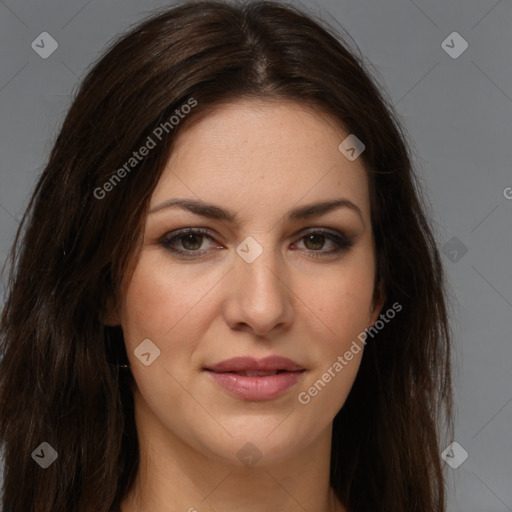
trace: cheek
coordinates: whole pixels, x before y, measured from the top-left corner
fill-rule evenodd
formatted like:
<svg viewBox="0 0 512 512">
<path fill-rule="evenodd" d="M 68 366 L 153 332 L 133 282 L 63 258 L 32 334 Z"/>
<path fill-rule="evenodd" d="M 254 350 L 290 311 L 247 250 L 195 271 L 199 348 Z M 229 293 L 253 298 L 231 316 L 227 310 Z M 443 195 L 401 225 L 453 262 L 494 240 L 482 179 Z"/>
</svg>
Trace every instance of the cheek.
<svg viewBox="0 0 512 512">
<path fill-rule="evenodd" d="M 136 344 L 146 337 L 156 341 L 160 334 L 165 328 L 170 329 L 175 316 L 169 312 L 179 313 L 176 308 L 180 305 L 172 300 L 173 295 L 165 285 L 165 280 L 149 271 L 150 267 L 145 265 L 141 260 L 135 271 L 126 292 L 123 311 L 123 327 L 127 344 Z M 162 311 L 166 311 L 165 316 Z"/>
<path fill-rule="evenodd" d="M 321 424 L 329 423 L 342 407 L 356 378 L 364 351 L 364 345 L 359 337 L 369 325 L 370 314 L 373 292 L 373 269 L 362 266 L 355 271 L 356 267 L 351 267 L 337 273 L 329 282 L 315 288 L 311 292 L 310 304 L 314 305 L 309 313 L 311 320 L 310 325 L 317 325 L 312 329 L 311 336 L 317 342 L 311 346 L 310 353 L 314 361 L 310 376 L 298 392 L 298 401 L 304 408 L 305 417 Z"/>
<path fill-rule="evenodd" d="M 121 319 L 127 351 L 133 375 L 140 393 L 152 411 L 162 411 L 162 407 L 171 403 L 178 408 L 194 407 L 194 403 L 190 406 L 190 396 L 184 392 L 179 382 L 185 382 L 187 376 L 182 373 L 190 367 L 190 355 L 200 339 L 199 326 L 196 315 L 189 313 L 196 312 L 198 303 L 205 292 L 190 284 L 190 277 L 165 264 L 160 253 L 149 250 L 142 253 L 125 292 Z M 148 338 L 160 351 L 157 359 L 147 367 L 138 361 L 134 353 L 135 349 Z"/>
<path fill-rule="evenodd" d="M 339 268 L 328 278 L 317 281 L 316 286 L 313 282 L 309 282 L 308 300 L 306 304 L 322 321 L 330 334 L 328 344 L 334 348 L 340 350 L 362 331 L 369 326 L 373 298 L 374 282 L 374 273 L 373 258 L 365 254 L 354 254 L 350 261 L 340 264 Z"/>
<path fill-rule="evenodd" d="M 126 341 L 131 344 L 139 342 L 146 337 L 162 343 L 166 340 L 176 337 L 179 332 L 189 327 L 193 319 L 190 313 L 201 304 L 201 300 L 207 291 L 209 283 L 198 279 L 192 282 L 189 274 L 172 267 L 165 260 L 157 251 L 148 251 L 142 254 L 127 289 L 123 306 L 123 316 L 122 320 Z"/>
</svg>

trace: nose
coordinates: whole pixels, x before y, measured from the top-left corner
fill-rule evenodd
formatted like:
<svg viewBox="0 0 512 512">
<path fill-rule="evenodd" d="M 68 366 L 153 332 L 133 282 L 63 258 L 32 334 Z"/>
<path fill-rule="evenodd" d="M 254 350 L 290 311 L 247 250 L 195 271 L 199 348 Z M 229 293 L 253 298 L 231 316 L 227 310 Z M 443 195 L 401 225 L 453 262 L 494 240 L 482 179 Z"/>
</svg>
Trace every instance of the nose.
<svg viewBox="0 0 512 512">
<path fill-rule="evenodd" d="M 289 276 L 280 253 L 266 246 L 258 257 L 250 263 L 243 258 L 237 255 L 232 271 L 226 276 L 229 281 L 228 290 L 224 306 L 224 314 L 227 325 L 232 329 L 249 332 L 260 337 L 265 337 L 285 329 L 291 325 L 293 317 L 293 299 L 294 295 L 289 282 Z"/>
</svg>

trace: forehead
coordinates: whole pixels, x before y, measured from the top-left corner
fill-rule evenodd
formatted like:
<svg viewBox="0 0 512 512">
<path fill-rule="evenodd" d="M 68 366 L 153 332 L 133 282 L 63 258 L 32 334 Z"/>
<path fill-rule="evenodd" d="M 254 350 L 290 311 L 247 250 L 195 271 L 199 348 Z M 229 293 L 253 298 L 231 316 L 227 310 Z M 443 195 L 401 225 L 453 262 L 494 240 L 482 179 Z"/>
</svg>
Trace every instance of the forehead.
<svg viewBox="0 0 512 512">
<path fill-rule="evenodd" d="M 234 210 L 246 209 L 257 204 L 264 210 L 306 203 L 316 200 L 343 196 L 359 205 L 362 210 L 368 207 L 367 174 L 361 158 L 351 162 L 339 151 L 338 146 L 349 134 L 330 116 L 293 102 L 244 100 L 218 106 L 179 133 L 169 160 L 152 197 L 150 208 L 172 197 L 188 197 L 216 203 L 229 203 Z"/>
</svg>

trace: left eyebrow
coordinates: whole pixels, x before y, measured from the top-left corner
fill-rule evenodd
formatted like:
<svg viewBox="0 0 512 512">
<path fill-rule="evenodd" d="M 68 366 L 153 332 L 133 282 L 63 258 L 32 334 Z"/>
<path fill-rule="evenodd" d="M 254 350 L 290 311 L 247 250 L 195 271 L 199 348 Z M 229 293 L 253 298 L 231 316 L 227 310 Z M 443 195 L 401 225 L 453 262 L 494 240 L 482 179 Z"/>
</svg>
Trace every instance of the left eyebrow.
<svg viewBox="0 0 512 512">
<path fill-rule="evenodd" d="M 208 218 L 218 220 L 234 223 L 237 217 L 235 212 L 216 205 L 210 204 L 199 200 L 175 198 L 167 200 L 152 208 L 149 212 L 151 214 L 161 210 L 173 207 L 178 207 L 189 211 L 197 215 Z M 295 208 L 291 210 L 286 214 L 285 219 L 289 221 L 296 221 L 326 214 L 333 210 L 340 208 L 347 208 L 357 213 L 364 223 L 363 215 L 359 207 L 348 199 L 342 198 L 332 200 L 313 203 Z"/>
<path fill-rule="evenodd" d="M 349 200 L 342 198 L 334 200 L 314 203 L 292 209 L 285 218 L 292 221 L 305 219 L 325 214 L 335 209 L 342 208 L 348 208 L 357 213 L 363 222 L 364 223 L 363 215 L 362 212 L 358 206 Z"/>
</svg>

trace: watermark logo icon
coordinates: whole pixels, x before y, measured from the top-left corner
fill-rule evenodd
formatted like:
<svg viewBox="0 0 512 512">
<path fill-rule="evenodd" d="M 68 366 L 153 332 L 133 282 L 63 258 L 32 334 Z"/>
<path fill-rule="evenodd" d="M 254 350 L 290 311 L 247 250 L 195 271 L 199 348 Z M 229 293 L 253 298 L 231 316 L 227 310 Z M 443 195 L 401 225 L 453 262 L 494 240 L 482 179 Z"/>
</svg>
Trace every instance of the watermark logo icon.
<svg viewBox="0 0 512 512">
<path fill-rule="evenodd" d="M 448 54 L 451 58 L 456 59 L 464 53 L 468 47 L 468 43 L 459 33 L 455 31 L 448 35 L 448 36 L 441 44 L 442 49 Z"/>
<path fill-rule="evenodd" d="M 159 357 L 161 352 L 159 348 L 149 339 L 146 339 L 138 345 L 134 351 L 135 356 L 146 366 L 150 365 Z"/>
<path fill-rule="evenodd" d="M 32 453 L 31 456 L 33 460 L 39 464 L 41 468 L 46 469 L 58 458 L 58 454 L 50 444 L 46 442 L 42 442 Z"/>
<path fill-rule="evenodd" d="M 462 465 L 468 457 L 468 453 L 458 442 L 453 442 L 442 452 L 441 457 L 452 469 L 456 469 Z"/>
<path fill-rule="evenodd" d="M 240 461 L 245 465 L 249 467 L 254 465 L 262 458 L 262 454 L 258 448 L 252 443 L 248 442 L 237 452 L 237 456 Z"/>
<path fill-rule="evenodd" d="M 452 237 L 442 248 L 442 251 L 448 259 L 454 263 L 456 263 L 461 260 L 464 255 L 468 252 L 467 246 L 456 237 Z"/>
<path fill-rule="evenodd" d="M 49 58 L 55 51 L 58 47 L 57 41 L 47 32 L 43 32 L 37 36 L 31 44 L 32 49 L 42 58 L 45 59 Z"/>
<path fill-rule="evenodd" d="M 252 263 L 262 254 L 263 250 L 261 246 L 253 237 L 249 236 L 242 241 L 237 247 L 236 250 L 237 254 L 241 257 L 248 263 Z"/>
<path fill-rule="evenodd" d="M 354 134 L 351 134 L 343 140 L 338 147 L 339 151 L 350 161 L 355 161 L 362 153 L 365 149 L 365 146 L 361 140 Z"/>
</svg>

